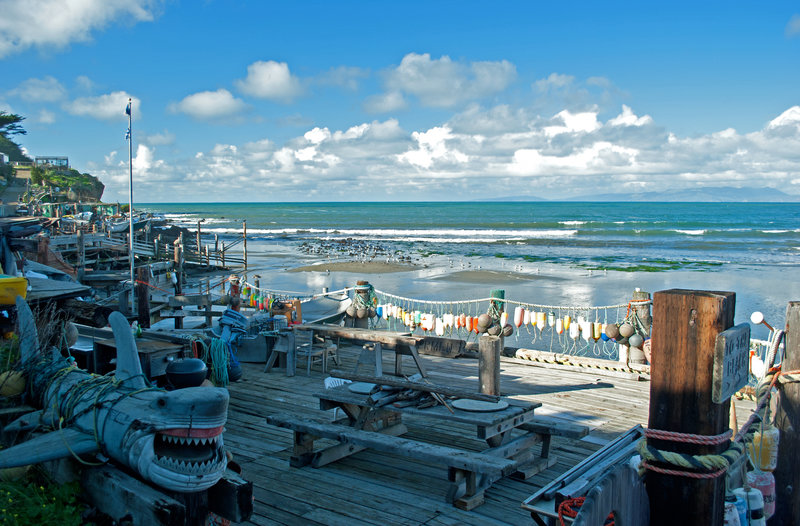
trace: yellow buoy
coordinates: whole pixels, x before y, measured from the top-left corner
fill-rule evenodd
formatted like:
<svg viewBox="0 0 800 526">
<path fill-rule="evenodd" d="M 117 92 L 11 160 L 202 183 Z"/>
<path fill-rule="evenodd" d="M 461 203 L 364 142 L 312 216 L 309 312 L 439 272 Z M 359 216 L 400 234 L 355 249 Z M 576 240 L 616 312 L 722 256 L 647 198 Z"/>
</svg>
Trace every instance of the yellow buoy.
<svg viewBox="0 0 800 526">
<path fill-rule="evenodd" d="M 10 397 L 19 395 L 24 392 L 26 383 L 25 378 L 21 372 L 17 371 L 6 371 L 0 374 L 0 396 Z"/>
</svg>

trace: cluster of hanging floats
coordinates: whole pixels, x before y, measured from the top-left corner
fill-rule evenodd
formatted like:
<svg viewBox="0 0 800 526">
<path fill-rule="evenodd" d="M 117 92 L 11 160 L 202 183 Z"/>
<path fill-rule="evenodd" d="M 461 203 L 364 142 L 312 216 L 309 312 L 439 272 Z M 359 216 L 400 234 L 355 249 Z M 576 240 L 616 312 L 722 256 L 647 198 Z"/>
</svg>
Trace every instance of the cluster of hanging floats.
<svg viewBox="0 0 800 526">
<path fill-rule="evenodd" d="M 392 330 L 406 330 L 464 339 L 481 334 L 519 338 L 527 333 L 532 343 L 549 338 L 550 349 L 573 354 L 581 354 L 588 351 L 597 356 L 605 355 L 610 358 L 617 354 L 616 343 L 641 349 L 648 331 L 629 304 L 600 307 L 573 307 L 537 305 L 496 298 L 442 302 L 404 298 L 376 290 L 375 304 L 360 312 L 365 317 L 371 317 L 370 325 L 375 328 L 386 327 Z M 498 305 L 505 305 L 507 312 L 501 310 Z M 480 305 L 489 305 L 484 311 Z"/>
<path fill-rule="evenodd" d="M 579 315 L 575 320 L 571 315 L 558 316 L 553 312 L 529 310 L 521 306 L 516 306 L 511 316 L 508 312 L 501 312 L 497 319 L 486 313 L 474 316 L 462 313 L 458 314 L 448 313 L 439 315 L 418 310 L 408 311 L 399 305 L 387 304 L 380 304 L 371 312 L 365 314 L 370 317 L 379 317 L 387 321 L 398 320 L 406 327 L 412 330 L 420 329 L 427 332 L 434 332 L 438 337 L 446 334 L 456 334 L 461 330 L 471 333 L 509 336 L 521 328 L 536 329 L 540 332 L 550 327 L 559 335 L 567 333 L 571 339 L 582 338 L 587 341 L 597 340 L 621 342 L 634 347 L 642 346 L 644 340 L 643 336 L 637 333 L 633 323 L 625 321 L 621 323 L 610 323 L 592 322 Z"/>
</svg>

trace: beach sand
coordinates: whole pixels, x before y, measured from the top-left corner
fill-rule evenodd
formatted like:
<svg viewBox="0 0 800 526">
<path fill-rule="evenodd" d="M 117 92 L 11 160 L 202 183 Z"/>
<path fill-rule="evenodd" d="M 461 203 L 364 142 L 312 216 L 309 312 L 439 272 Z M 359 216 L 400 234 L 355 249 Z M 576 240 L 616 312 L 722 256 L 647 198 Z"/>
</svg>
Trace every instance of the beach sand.
<svg viewBox="0 0 800 526">
<path fill-rule="evenodd" d="M 367 274 L 378 274 L 404 272 L 416 270 L 420 268 L 415 265 L 398 263 L 371 261 L 366 262 L 356 261 L 339 261 L 335 262 L 325 262 L 293 268 L 287 270 L 287 272 L 341 272 Z"/>
</svg>

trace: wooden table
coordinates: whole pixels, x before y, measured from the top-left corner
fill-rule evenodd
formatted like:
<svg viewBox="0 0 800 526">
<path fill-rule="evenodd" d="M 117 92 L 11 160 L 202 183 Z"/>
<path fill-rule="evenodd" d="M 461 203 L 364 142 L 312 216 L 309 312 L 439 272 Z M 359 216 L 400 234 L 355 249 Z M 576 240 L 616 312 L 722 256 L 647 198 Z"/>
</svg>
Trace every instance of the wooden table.
<svg viewBox="0 0 800 526">
<path fill-rule="evenodd" d="M 172 361 L 184 357 L 185 351 L 184 345 L 157 340 L 136 339 L 136 346 L 143 373 L 150 380 L 165 374 L 167 365 Z M 94 372 L 98 374 L 105 374 L 115 369 L 115 364 L 112 360 L 116 359 L 117 353 L 115 338 L 94 341 Z"/>
<path fill-rule="evenodd" d="M 471 509 L 483 503 L 484 491 L 500 478 L 513 474 L 526 478 L 552 465 L 555 460 L 549 456 L 550 435 L 545 432 L 527 430 L 528 425 L 534 420 L 534 410 L 542 404 L 503 398 L 509 405 L 505 409 L 489 412 L 477 412 L 454 409 L 452 413 L 441 405 L 423 409 L 414 406 L 398 407 L 391 405 L 376 407 L 369 396 L 351 392 L 347 384 L 314 394 L 320 401 L 320 408 L 324 410 L 340 408 L 347 417 L 332 423 L 322 423 L 289 415 L 273 415 L 267 418 L 267 423 L 295 430 L 295 436 L 291 464 L 296 466 L 320 467 L 368 448 L 390 453 L 408 456 L 421 461 L 444 464 L 448 467 L 449 484 L 446 499 L 461 509 Z M 430 418 L 438 421 L 468 424 L 475 427 L 477 439 L 485 440 L 489 447 L 481 452 L 437 445 L 401 437 L 407 430 L 402 418 L 404 414 Z M 334 445 L 315 452 L 314 443 L 315 438 L 326 438 L 339 441 Z M 542 441 L 541 455 L 535 456 L 531 447 Z"/>
<path fill-rule="evenodd" d="M 295 372 L 297 352 L 294 331 L 311 331 L 313 340 L 314 333 L 328 338 L 347 339 L 368 342 L 374 344 L 373 350 L 375 358 L 375 376 L 383 375 L 381 358 L 384 347 L 393 350 L 395 354 L 395 375 L 402 376 L 402 355 L 411 355 L 421 374 L 426 377 L 427 373 L 417 351 L 417 345 L 424 341 L 426 337 L 413 336 L 409 333 L 353 328 L 322 324 L 303 324 L 294 326 L 284 335 L 288 340 L 287 365 L 286 376 L 293 376 Z"/>
</svg>

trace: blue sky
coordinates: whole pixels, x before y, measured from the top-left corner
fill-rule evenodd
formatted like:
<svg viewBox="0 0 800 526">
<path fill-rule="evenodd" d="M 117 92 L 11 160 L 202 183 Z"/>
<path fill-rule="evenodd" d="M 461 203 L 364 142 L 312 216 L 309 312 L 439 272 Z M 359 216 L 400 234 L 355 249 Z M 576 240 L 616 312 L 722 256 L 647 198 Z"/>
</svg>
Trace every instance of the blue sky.
<svg viewBox="0 0 800 526">
<path fill-rule="evenodd" d="M 24 115 L 28 135 L 18 138 L 31 155 L 68 155 L 74 168 L 99 176 L 107 186 L 104 201 L 127 200 L 128 162 L 125 105 L 129 96 L 134 100 L 134 200 L 146 202 L 386 200 L 455 200 L 518 195 L 558 198 L 601 192 L 659 191 L 702 186 L 770 187 L 800 195 L 800 6 L 792 2 L 675 2 L 657 8 L 642 2 L 301 2 L 137 0 L 0 0 L 0 109 Z"/>
</svg>

